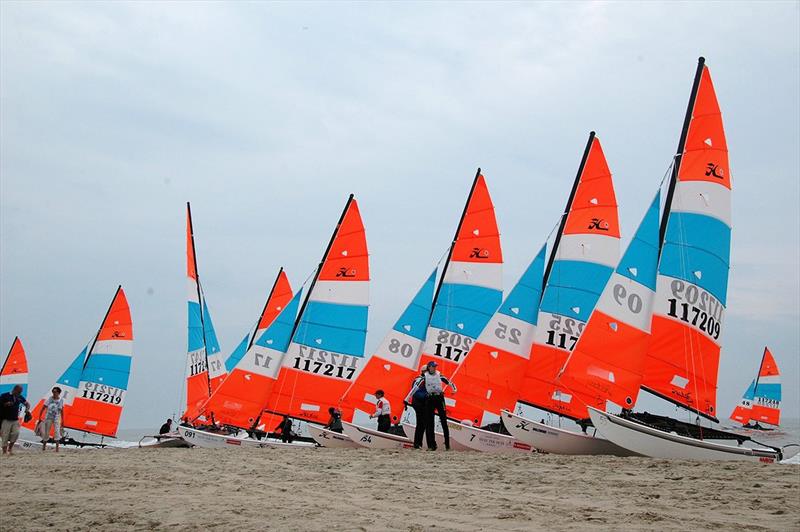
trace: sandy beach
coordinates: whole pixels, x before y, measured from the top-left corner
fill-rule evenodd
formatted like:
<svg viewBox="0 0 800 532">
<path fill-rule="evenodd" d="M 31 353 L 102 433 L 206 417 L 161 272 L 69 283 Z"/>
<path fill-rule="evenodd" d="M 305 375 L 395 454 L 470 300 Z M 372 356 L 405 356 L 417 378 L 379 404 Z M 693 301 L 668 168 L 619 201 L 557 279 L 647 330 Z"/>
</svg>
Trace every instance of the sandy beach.
<svg viewBox="0 0 800 532">
<path fill-rule="evenodd" d="M 654 529 L 669 530 L 704 529 L 795 530 L 800 528 L 800 466 L 780 465 L 674 462 L 641 458 L 579 458 L 537 454 L 505 456 L 463 452 L 374 452 L 363 450 L 131 449 L 102 451 L 28 452 L 0 460 L 4 530 L 65 529 L 150 529 L 415 530 L 497 530 Z"/>
</svg>

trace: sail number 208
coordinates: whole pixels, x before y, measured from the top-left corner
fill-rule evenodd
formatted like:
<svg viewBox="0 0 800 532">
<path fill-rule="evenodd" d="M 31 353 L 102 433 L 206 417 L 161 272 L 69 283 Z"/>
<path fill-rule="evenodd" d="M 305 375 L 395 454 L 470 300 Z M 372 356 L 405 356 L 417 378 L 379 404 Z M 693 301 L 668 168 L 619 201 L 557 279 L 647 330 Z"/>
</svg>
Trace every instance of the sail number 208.
<svg viewBox="0 0 800 532">
<path fill-rule="evenodd" d="M 467 355 L 471 347 L 473 340 L 472 338 L 456 333 L 452 333 L 446 330 L 439 330 L 433 355 L 441 357 L 454 362 L 458 362 Z"/>
</svg>

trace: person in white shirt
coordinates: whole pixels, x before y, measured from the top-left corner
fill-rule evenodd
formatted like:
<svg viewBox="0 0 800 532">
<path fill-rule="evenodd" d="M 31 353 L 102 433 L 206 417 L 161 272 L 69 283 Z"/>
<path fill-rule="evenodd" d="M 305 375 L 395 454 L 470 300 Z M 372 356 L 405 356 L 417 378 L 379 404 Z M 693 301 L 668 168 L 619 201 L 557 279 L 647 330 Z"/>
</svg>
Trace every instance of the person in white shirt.
<svg viewBox="0 0 800 532">
<path fill-rule="evenodd" d="M 442 427 L 446 449 L 450 450 L 449 437 L 449 428 L 447 424 L 447 417 L 443 385 L 450 386 L 454 394 L 457 391 L 456 386 L 439 372 L 436 368 L 438 364 L 434 361 L 429 361 L 423 376 L 427 394 L 426 405 L 426 442 L 429 450 L 436 450 L 434 415 L 438 414 Z"/>
<path fill-rule="evenodd" d="M 375 413 L 370 416 L 371 419 L 377 417 L 378 425 L 378 431 L 386 433 L 389 432 L 391 425 L 391 408 L 390 403 L 384 396 L 384 390 L 379 389 L 374 393 L 377 400 Z"/>
<path fill-rule="evenodd" d="M 55 451 L 59 452 L 59 444 L 61 437 L 63 415 L 64 399 L 60 396 L 62 391 L 60 387 L 56 386 L 51 390 L 52 395 L 45 400 L 40 416 L 41 430 L 40 434 L 42 438 L 42 450 L 45 451 L 47 443 L 50 437 L 50 432 L 53 428 L 53 436 L 55 443 Z"/>
</svg>

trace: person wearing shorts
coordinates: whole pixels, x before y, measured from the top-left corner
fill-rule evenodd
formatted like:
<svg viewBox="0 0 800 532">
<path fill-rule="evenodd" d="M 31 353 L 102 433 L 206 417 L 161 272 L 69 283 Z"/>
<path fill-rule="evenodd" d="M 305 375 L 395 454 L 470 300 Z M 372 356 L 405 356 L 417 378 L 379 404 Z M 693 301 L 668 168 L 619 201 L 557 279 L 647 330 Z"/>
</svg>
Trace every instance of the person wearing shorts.
<svg viewBox="0 0 800 532">
<path fill-rule="evenodd" d="M 53 435 L 55 443 L 55 451 L 59 453 L 59 444 L 61 437 L 61 432 L 63 413 L 64 400 L 61 396 L 62 389 L 56 385 L 51 391 L 52 395 L 45 400 L 43 408 L 40 414 L 42 444 L 43 444 L 42 450 L 45 451 L 50 435 L 51 429 L 53 429 Z"/>
<path fill-rule="evenodd" d="M 30 405 L 22 394 L 23 389 L 21 385 L 15 385 L 10 392 L 3 393 L 0 397 L 0 443 L 2 446 L 2 454 L 12 454 L 13 447 L 19 435 L 20 425 L 19 421 L 20 407 L 24 405 L 25 409 L 26 415 L 30 413 Z"/>
</svg>

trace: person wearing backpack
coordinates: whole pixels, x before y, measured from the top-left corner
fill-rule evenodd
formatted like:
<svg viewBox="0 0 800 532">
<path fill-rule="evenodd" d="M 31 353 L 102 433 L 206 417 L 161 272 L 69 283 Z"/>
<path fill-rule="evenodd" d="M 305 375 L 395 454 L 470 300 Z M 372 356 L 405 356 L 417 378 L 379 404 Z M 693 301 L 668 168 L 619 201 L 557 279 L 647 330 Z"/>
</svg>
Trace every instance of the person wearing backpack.
<svg viewBox="0 0 800 532">
<path fill-rule="evenodd" d="M 424 369 L 416 379 L 412 383 L 411 389 L 404 400 L 404 404 L 406 407 L 410 405 L 414 410 L 416 418 L 416 424 L 414 436 L 414 449 L 421 449 L 423 437 L 426 429 L 426 408 L 427 392 L 425 388 Z"/>
</svg>

